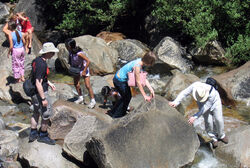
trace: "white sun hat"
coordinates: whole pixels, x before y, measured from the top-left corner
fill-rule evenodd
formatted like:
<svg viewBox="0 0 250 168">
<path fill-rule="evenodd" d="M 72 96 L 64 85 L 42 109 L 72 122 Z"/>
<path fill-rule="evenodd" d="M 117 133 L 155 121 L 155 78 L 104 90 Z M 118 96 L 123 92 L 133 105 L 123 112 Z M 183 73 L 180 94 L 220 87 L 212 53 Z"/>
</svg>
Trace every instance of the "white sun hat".
<svg viewBox="0 0 250 168">
<path fill-rule="evenodd" d="M 198 83 L 194 86 L 192 94 L 194 99 L 199 102 L 205 102 L 207 99 L 209 95 L 209 92 L 210 88 L 206 86 L 208 85 L 205 84 L 200 82 L 196 82 Z"/>
<path fill-rule="evenodd" d="M 54 46 L 55 45 L 51 42 L 47 42 L 43 44 L 43 48 L 39 51 L 39 54 L 43 54 L 51 52 L 54 52 L 55 53 L 60 51 Z"/>
</svg>

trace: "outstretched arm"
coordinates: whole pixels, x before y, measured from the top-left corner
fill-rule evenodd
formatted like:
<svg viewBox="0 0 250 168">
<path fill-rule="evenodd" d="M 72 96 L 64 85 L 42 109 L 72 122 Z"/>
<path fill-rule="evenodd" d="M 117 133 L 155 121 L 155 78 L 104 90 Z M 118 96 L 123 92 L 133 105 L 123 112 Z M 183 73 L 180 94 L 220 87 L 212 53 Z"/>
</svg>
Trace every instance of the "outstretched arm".
<svg viewBox="0 0 250 168">
<path fill-rule="evenodd" d="M 192 92 L 194 85 L 195 84 L 191 84 L 191 85 L 179 93 L 177 97 L 173 102 L 169 102 L 169 104 L 171 107 L 175 107 L 179 105 L 181 101 L 191 93 L 192 93 Z"/>
<path fill-rule="evenodd" d="M 148 97 L 144 90 L 140 80 L 140 67 L 136 67 L 134 68 L 136 81 L 137 86 L 139 89 L 145 100 L 146 101 L 150 101 L 151 99 L 151 98 L 149 95 Z"/>
<path fill-rule="evenodd" d="M 11 32 L 8 28 L 8 23 L 6 23 L 3 28 L 4 29 L 2 29 L 6 36 L 9 36 L 7 35 Z"/>
<path fill-rule="evenodd" d="M 151 97 L 154 98 L 155 96 L 154 90 L 153 89 L 150 84 L 148 80 L 146 78 L 146 85 L 149 90 L 151 94 Z"/>
<path fill-rule="evenodd" d="M 11 33 L 10 31 L 8 34 L 8 37 L 10 45 L 7 57 L 9 58 L 9 55 L 11 55 L 13 50 L 13 43 Z"/>
</svg>

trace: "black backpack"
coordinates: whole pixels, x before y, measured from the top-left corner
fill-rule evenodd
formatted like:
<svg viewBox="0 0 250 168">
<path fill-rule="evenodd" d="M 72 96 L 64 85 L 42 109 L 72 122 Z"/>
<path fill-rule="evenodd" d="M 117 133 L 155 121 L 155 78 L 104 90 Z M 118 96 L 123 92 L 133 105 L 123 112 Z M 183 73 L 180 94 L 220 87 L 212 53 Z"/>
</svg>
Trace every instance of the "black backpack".
<svg viewBox="0 0 250 168">
<path fill-rule="evenodd" d="M 205 83 L 211 85 L 212 86 L 209 93 L 211 93 L 213 87 L 214 88 L 217 90 L 218 90 L 218 86 L 217 81 L 213 78 L 209 77 L 207 78 Z"/>
<path fill-rule="evenodd" d="M 23 84 L 23 89 L 26 95 L 30 97 L 31 97 L 37 93 L 38 93 L 35 85 L 35 81 L 33 73 L 33 67 L 32 69 L 28 79 L 27 78 Z M 34 60 L 33 60 L 31 65 L 33 65 Z"/>
</svg>

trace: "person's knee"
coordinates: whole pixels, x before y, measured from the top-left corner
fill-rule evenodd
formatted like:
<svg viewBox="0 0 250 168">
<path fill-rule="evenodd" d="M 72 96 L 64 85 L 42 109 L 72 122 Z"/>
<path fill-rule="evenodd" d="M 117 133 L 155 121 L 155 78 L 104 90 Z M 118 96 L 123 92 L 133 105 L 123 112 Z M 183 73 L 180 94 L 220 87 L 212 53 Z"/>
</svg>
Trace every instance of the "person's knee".
<svg viewBox="0 0 250 168">
<path fill-rule="evenodd" d="M 86 89 L 90 90 L 91 88 L 90 84 L 87 84 L 85 85 Z"/>
<path fill-rule="evenodd" d="M 74 85 L 78 90 L 80 87 L 80 83 L 74 83 Z"/>
<path fill-rule="evenodd" d="M 42 119 L 46 121 L 50 119 L 51 118 L 51 114 L 52 114 L 50 110 L 48 110 L 42 114 Z"/>
</svg>

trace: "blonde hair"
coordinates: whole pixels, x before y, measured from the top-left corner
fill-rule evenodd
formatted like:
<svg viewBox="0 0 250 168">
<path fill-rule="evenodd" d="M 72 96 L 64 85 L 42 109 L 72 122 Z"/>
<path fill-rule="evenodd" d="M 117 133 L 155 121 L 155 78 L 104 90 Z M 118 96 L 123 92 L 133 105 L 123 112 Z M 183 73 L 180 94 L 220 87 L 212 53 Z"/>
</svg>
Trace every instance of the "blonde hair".
<svg viewBox="0 0 250 168">
<path fill-rule="evenodd" d="M 8 19 L 8 21 L 16 21 L 17 17 L 17 15 L 15 14 L 11 14 L 11 15 Z"/>
<path fill-rule="evenodd" d="M 20 12 L 20 15 L 24 17 L 26 17 L 26 16 L 25 12 Z"/>
<path fill-rule="evenodd" d="M 150 51 L 146 53 L 145 54 L 142 59 L 142 63 L 143 62 L 148 65 L 150 66 L 154 65 L 155 61 L 157 60 L 157 56 L 151 51 Z"/>
</svg>

